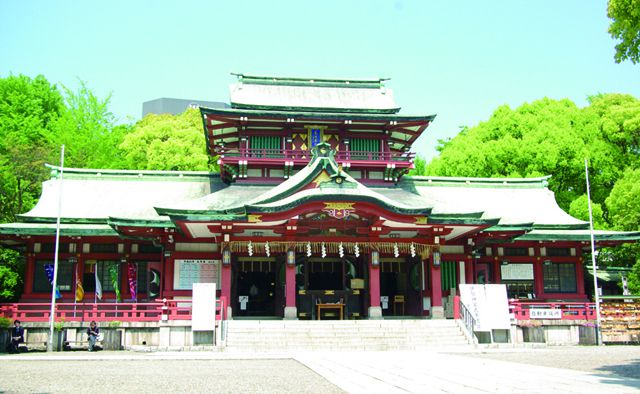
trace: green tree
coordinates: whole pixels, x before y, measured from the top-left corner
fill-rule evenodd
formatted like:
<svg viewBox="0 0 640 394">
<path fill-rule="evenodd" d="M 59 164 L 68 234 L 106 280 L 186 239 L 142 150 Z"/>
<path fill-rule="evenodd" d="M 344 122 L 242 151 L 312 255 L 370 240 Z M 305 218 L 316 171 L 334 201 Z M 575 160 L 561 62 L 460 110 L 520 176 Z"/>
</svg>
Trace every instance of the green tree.
<svg viewBox="0 0 640 394">
<path fill-rule="evenodd" d="M 103 99 L 98 98 L 87 86 L 85 82 L 80 81 L 80 86 L 76 92 L 64 87 L 64 99 L 66 106 L 54 125 L 50 141 L 55 148 L 65 144 L 65 166 L 69 167 L 90 168 L 123 168 L 125 162 L 119 146 L 130 129 L 128 125 L 115 126 L 115 117 L 109 110 L 110 95 Z M 54 163 L 59 162 L 55 152 L 51 152 L 55 155 L 49 159 Z"/>
<path fill-rule="evenodd" d="M 123 152 L 124 158 L 127 168 L 147 170 L 215 170 L 214 160 L 207 154 L 202 132 L 202 122 L 200 112 L 196 109 L 188 109 L 182 114 L 173 116 L 168 114 L 158 115 L 150 114 L 134 125 L 131 132 L 125 136 L 120 148 Z"/>
<path fill-rule="evenodd" d="M 427 175 L 426 174 L 426 160 L 421 156 L 419 155 L 415 158 L 414 163 L 414 168 L 409 171 L 408 175 L 415 176 Z"/>
<path fill-rule="evenodd" d="M 640 295 L 640 262 L 637 262 L 632 268 L 632 269 L 628 276 L 628 286 L 631 293 L 636 295 Z"/>
<path fill-rule="evenodd" d="M 24 265 L 17 252 L 10 249 L 0 248 L 0 302 L 15 301 L 22 292 L 24 271 Z"/>
<path fill-rule="evenodd" d="M 48 142 L 52 127 L 59 117 L 64 107 L 62 98 L 55 85 L 51 85 L 42 75 L 33 79 L 22 75 L 0 78 L 0 203 L 0 221 L 13 221 L 16 215 L 30 209 L 36 201 L 40 193 L 41 182 L 46 178 L 47 172 L 43 164 L 51 147 Z"/>
<path fill-rule="evenodd" d="M 625 231 L 640 231 L 640 168 L 634 169 L 631 168 L 626 170 L 622 178 L 617 181 L 609 196 L 606 200 L 606 204 L 609 210 L 609 218 L 615 229 Z"/>
<path fill-rule="evenodd" d="M 628 60 L 635 64 L 640 62 L 640 0 L 609 0 L 607 12 L 608 16 L 612 21 L 609 27 L 609 32 L 613 38 L 621 41 L 615 46 L 616 52 L 614 58 L 617 63 Z"/>
<path fill-rule="evenodd" d="M 589 221 L 588 199 L 586 193 L 571 202 L 569 209 L 569 214 L 574 217 L 585 221 Z M 594 223 L 595 228 L 603 229 L 607 227 L 607 224 L 604 219 L 603 214 L 603 210 L 600 204 L 592 202 L 592 211 Z"/>
<path fill-rule="evenodd" d="M 555 193 L 560 206 L 568 211 L 572 201 L 586 193 L 584 158 L 589 158 L 591 167 L 598 169 L 590 173 L 593 201 L 601 205 L 625 166 L 624 153 L 619 147 L 603 139 L 599 115 L 595 110 L 589 111 L 579 108 L 569 100 L 553 100 L 546 98 L 512 109 L 507 106 L 498 107 L 489 120 L 471 128 L 466 128 L 453 139 L 441 142 L 439 146 L 440 155 L 427 165 L 428 175 L 483 177 L 533 177 L 552 174 L 549 186 Z"/>
<path fill-rule="evenodd" d="M 48 82 L 42 75 L 32 79 L 23 75 L 0 78 L 0 222 L 14 221 L 17 214 L 22 213 L 32 208 L 40 194 L 41 183 L 47 177 L 47 172 L 43 164 L 50 150 L 49 139 L 52 129 L 52 125 L 56 122 L 64 108 L 62 97 L 56 87 Z M 23 270 L 24 266 L 15 251 L 0 247 L 0 301 L 14 301 L 21 293 Z"/>
</svg>

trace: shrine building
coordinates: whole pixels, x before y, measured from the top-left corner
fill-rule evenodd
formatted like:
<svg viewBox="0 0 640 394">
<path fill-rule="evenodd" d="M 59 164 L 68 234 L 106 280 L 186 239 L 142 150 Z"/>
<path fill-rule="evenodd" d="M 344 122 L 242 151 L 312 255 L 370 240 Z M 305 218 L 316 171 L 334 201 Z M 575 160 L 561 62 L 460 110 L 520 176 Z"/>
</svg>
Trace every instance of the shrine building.
<svg viewBox="0 0 640 394">
<path fill-rule="evenodd" d="M 415 166 L 412 145 L 425 131 L 436 115 L 403 115 L 384 79 L 321 79 L 285 78 L 235 74 L 237 81 L 230 86 L 230 108 L 200 108 L 207 152 L 218 160 L 220 173 L 177 171 L 134 171 L 51 167 L 51 179 L 45 182 L 37 205 L 14 223 L 0 224 L 0 244 L 21 251 L 25 262 L 25 285 L 20 304 L 49 302 L 52 290 L 45 268 L 54 261 L 56 225 L 59 196 L 62 192 L 58 284 L 63 302 L 74 303 L 78 283 L 84 289 L 83 303 L 107 302 L 142 303 L 165 299 L 177 302 L 191 299 L 193 282 L 215 282 L 229 318 L 348 319 L 451 316 L 452 298 L 461 283 L 505 283 L 510 299 L 586 301 L 583 255 L 590 249 L 589 223 L 571 217 L 560 208 L 547 184 L 549 177 L 517 179 L 431 177 L 406 175 Z M 640 233 L 595 231 L 599 247 L 640 240 Z M 102 289 L 101 300 L 96 300 L 96 281 Z"/>
</svg>

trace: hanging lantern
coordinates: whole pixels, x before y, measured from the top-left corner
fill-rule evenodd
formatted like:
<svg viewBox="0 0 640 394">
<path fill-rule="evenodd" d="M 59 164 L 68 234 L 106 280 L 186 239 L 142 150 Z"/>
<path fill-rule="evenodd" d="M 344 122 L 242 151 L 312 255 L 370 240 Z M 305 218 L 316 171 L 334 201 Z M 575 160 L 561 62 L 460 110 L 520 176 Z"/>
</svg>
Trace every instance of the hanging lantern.
<svg viewBox="0 0 640 394">
<path fill-rule="evenodd" d="M 270 255 L 270 248 L 268 240 L 265 244 L 265 252 L 267 257 L 271 256 Z"/>
<path fill-rule="evenodd" d="M 396 243 L 394 243 L 393 252 L 394 250 L 394 257 L 399 257 L 399 251 L 398 244 Z"/>
<path fill-rule="evenodd" d="M 416 251 L 414 243 L 412 242 L 410 246 L 410 249 L 411 257 L 415 257 L 416 255 Z"/>
<path fill-rule="evenodd" d="M 230 249 L 226 248 L 223 251 L 222 257 L 222 261 L 223 265 L 227 266 L 231 264 L 231 253 Z"/>
<path fill-rule="evenodd" d="M 253 248 L 252 243 L 250 240 L 247 247 L 248 254 L 249 256 L 253 256 Z"/>
<path fill-rule="evenodd" d="M 307 242 L 307 247 L 306 245 L 307 253 L 307 257 L 310 257 L 312 254 L 311 246 L 310 242 Z"/>
<path fill-rule="evenodd" d="M 379 251 L 375 250 L 372 250 L 371 253 L 371 265 L 374 266 L 379 266 L 380 262 L 379 255 Z"/>
<path fill-rule="evenodd" d="M 344 250 L 342 242 L 340 242 L 339 247 L 339 255 L 342 259 L 344 256 Z"/>
<path fill-rule="evenodd" d="M 433 254 L 433 265 L 436 266 L 440 266 L 441 260 L 441 256 L 439 251 L 434 251 Z"/>
<path fill-rule="evenodd" d="M 355 243 L 354 249 L 354 253 L 355 257 L 359 257 L 360 253 L 359 247 L 357 243 Z"/>
</svg>

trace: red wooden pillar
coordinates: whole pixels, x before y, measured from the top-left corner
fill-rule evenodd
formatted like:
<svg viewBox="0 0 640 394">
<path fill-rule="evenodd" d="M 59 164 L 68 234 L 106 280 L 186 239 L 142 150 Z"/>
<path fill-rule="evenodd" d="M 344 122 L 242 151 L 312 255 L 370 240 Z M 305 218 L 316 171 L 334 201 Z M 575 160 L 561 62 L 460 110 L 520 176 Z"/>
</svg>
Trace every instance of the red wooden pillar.
<svg viewBox="0 0 640 394">
<path fill-rule="evenodd" d="M 286 263 L 285 272 L 285 302 L 284 319 L 297 319 L 296 296 L 296 269 L 295 264 Z"/>
<path fill-rule="evenodd" d="M 163 264 L 162 281 L 163 285 L 161 293 L 161 298 L 166 298 L 166 293 L 172 291 L 173 291 L 173 283 L 174 259 L 173 255 L 169 255 L 165 252 L 163 256 Z"/>
<path fill-rule="evenodd" d="M 487 283 L 499 284 L 502 283 L 501 273 L 501 269 L 502 261 L 497 257 L 495 258 L 494 258 L 492 270 L 493 270 L 493 282 L 491 282 L 488 277 L 487 279 Z"/>
<path fill-rule="evenodd" d="M 536 298 L 542 298 L 544 291 L 544 287 L 543 262 L 539 258 L 534 264 L 534 286 Z"/>
<path fill-rule="evenodd" d="M 35 271 L 35 254 L 33 251 L 31 242 L 28 246 L 28 248 L 25 271 L 25 283 L 24 287 L 23 298 L 31 295 L 33 290 L 34 279 Z"/>
<path fill-rule="evenodd" d="M 231 264 L 224 265 L 224 263 L 221 268 L 220 288 L 221 292 L 221 296 L 224 300 L 225 304 L 224 305 L 226 309 L 226 318 L 229 318 L 231 314 L 231 310 L 230 306 L 231 300 Z"/>
<path fill-rule="evenodd" d="M 433 318 L 444 318 L 444 311 L 442 301 L 442 296 L 441 275 L 440 266 L 435 266 L 432 262 L 430 265 L 431 270 L 430 271 L 431 284 L 432 294 L 431 303 L 432 307 L 431 316 Z"/>
<path fill-rule="evenodd" d="M 576 260 L 575 267 L 576 273 L 577 295 L 584 299 L 587 299 L 585 292 L 584 264 L 584 258 L 580 247 L 576 247 Z"/>
<path fill-rule="evenodd" d="M 475 283 L 474 270 L 473 263 L 474 265 L 474 260 L 472 256 L 468 256 L 465 262 L 465 283 L 468 284 L 473 284 Z"/>
<path fill-rule="evenodd" d="M 369 265 L 369 302 L 368 315 L 370 319 L 378 319 L 382 318 L 382 311 L 380 301 L 380 276 L 379 255 L 377 251 L 373 251 L 370 257 Z"/>
</svg>

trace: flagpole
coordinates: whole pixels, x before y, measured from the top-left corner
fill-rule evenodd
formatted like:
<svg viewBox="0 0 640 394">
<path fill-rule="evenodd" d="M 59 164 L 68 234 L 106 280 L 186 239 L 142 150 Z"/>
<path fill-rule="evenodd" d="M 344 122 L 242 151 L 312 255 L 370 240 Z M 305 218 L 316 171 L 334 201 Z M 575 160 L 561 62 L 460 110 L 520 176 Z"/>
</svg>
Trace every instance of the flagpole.
<svg viewBox="0 0 640 394">
<path fill-rule="evenodd" d="M 596 255 L 594 235 L 593 218 L 590 195 L 590 189 L 588 167 L 588 159 L 585 159 L 585 168 L 589 215 L 590 231 L 591 251 L 592 265 L 594 284 L 594 289 L 596 309 L 596 337 L 597 345 L 602 345 L 601 322 L 600 303 L 600 299 L 597 276 Z"/>
<path fill-rule="evenodd" d="M 62 192 L 64 164 L 64 154 L 65 146 L 61 145 L 60 166 L 59 189 L 58 200 L 58 211 L 56 221 L 55 251 L 54 260 L 54 267 L 50 310 L 49 323 L 50 327 L 49 340 L 47 344 L 47 352 L 53 352 L 53 341 L 55 310 L 56 295 L 59 258 L 59 249 L 60 227 L 62 204 Z"/>
<path fill-rule="evenodd" d="M 78 281 L 77 277 L 78 271 L 78 263 L 76 263 L 74 269 L 75 284 L 74 299 L 74 311 L 73 315 L 74 319 L 76 317 L 77 299 Z"/>
</svg>

